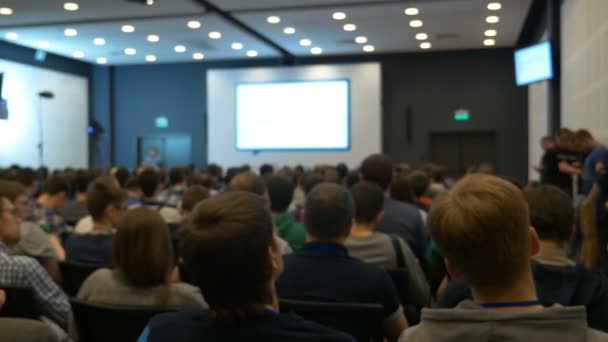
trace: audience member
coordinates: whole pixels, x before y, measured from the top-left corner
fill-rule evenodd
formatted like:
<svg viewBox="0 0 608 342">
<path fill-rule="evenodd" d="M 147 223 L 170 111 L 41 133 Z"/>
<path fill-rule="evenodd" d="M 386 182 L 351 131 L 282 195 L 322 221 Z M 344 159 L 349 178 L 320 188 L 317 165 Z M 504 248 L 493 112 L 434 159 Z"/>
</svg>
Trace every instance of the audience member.
<svg viewBox="0 0 608 342">
<path fill-rule="evenodd" d="M 390 197 L 394 200 L 412 205 L 416 204 L 416 199 L 414 193 L 408 180 L 407 176 L 399 174 L 394 176 L 394 177 L 390 187 Z"/>
<path fill-rule="evenodd" d="M 582 178 L 582 186 L 581 193 L 587 196 L 590 192 L 592 187 L 597 181 L 599 177 L 599 173 L 605 166 L 603 162 L 608 158 L 608 148 L 600 143 L 586 130 L 580 130 L 576 132 L 576 137 L 582 151 L 588 155 L 584 160 Z"/>
<path fill-rule="evenodd" d="M 429 189 L 430 185 L 430 178 L 422 171 L 413 171 L 406 176 L 407 180 L 410 185 L 415 197 L 415 205 L 422 211 L 421 214 L 423 217 L 423 222 L 426 222 L 427 213 L 434 200 L 426 195 Z"/>
<path fill-rule="evenodd" d="M 172 168 L 169 172 L 169 187 L 161 192 L 158 196 L 158 201 L 165 204 L 165 205 L 178 208 L 181 203 L 183 195 L 187 188 L 187 178 L 184 169 L 178 168 Z"/>
<path fill-rule="evenodd" d="M 288 243 L 292 250 L 297 251 L 304 245 L 306 238 L 306 231 L 303 225 L 297 222 L 292 214 L 287 212 L 292 201 L 294 192 L 294 186 L 292 182 L 280 176 L 273 176 L 268 180 L 267 185 L 273 222 L 278 229 L 278 235 Z"/>
<path fill-rule="evenodd" d="M 62 338 L 50 327 L 41 321 L 29 319 L 2 317 L 4 318 L 0 318 L 0 336 L 6 337 L 10 337 L 10 342 L 62 342 Z"/>
<path fill-rule="evenodd" d="M 542 172 L 545 166 L 543 164 L 544 156 L 547 152 L 548 151 L 554 149 L 556 146 L 555 140 L 553 137 L 549 136 L 543 136 L 540 140 L 540 146 L 543 152 L 543 154 L 541 158 L 540 163 L 538 164 L 533 165 L 533 169 L 538 172 L 540 172 L 542 177 Z M 542 183 L 542 178 L 541 181 Z"/>
<path fill-rule="evenodd" d="M 86 202 L 87 198 L 87 189 L 92 180 L 93 180 L 91 172 L 83 170 L 78 170 L 72 180 L 72 189 L 75 193 L 75 200 L 64 203 L 64 205 L 60 207 L 58 211 L 60 215 L 68 224 L 73 225 L 83 218 L 89 215 Z"/>
<path fill-rule="evenodd" d="M 182 218 L 177 208 L 168 206 L 164 203 L 158 201 L 156 196 L 161 189 L 161 178 L 158 172 L 151 169 L 146 169 L 138 176 L 137 181 L 142 193 L 141 203 L 130 206 L 130 208 L 136 208 L 142 206 L 151 210 L 156 211 L 162 216 L 166 223 L 171 224 L 179 224 L 182 222 Z"/>
<path fill-rule="evenodd" d="M 520 190 L 505 180 L 493 176 L 477 174 L 466 177 L 435 203 L 429 216 L 429 227 L 432 237 L 445 257 L 447 268 L 453 278 L 471 283 L 473 301 L 462 302 L 454 309 L 423 309 L 421 324 L 405 331 L 399 341 L 466 341 L 471 340 L 532 341 L 539 340 L 566 341 L 608 341 L 608 335 L 587 328 L 585 307 L 555 307 L 544 308 L 537 296 L 530 264 L 530 257 L 538 253 L 541 246 L 537 233 L 531 228 L 529 211 L 524 196 Z M 549 235 L 562 241 L 563 231 L 551 228 Z M 545 256 L 554 262 L 557 256 L 548 251 Z"/>
<path fill-rule="evenodd" d="M 265 178 L 263 179 L 268 178 L 274 174 L 274 168 L 272 165 L 268 164 L 262 164 L 259 169 L 259 173 L 260 177 Z"/>
<path fill-rule="evenodd" d="M 572 197 L 572 188 L 573 182 L 571 176 L 581 174 L 581 170 L 576 165 L 578 161 L 578 154 L 575 150 L 574 146 L 575 138 L 574 132 L 567 129 L 560 130 L 557 147 L 546 152 L 542 159 L 543 169 L 543 173 L 542 178 L 544 183 L 557 186 Z"/>
<path fill-rule="evenodd" d="M 432 163 L 428 163 L 423 167 L 423 171 L 427 173 L 431 181 L 429 188 L 427 192 L 427 196 L 433 199 L 449 189 L 448 185 L 445 178 L 445 172 L 444 168 L 438 165 Z"/>
<path fill-rule="evenodd" d="M 276 284 L 279 297 L 291 299 L 370 303 L 383 305 L 385 316 L 385 336 L 390 341 L 395 341 L 407 325 L 397 292 L 391 279 L 385 271 L 377 266 L 366 264 L 357 259 L 350 257 L 344 243 L 350 232 L 355 209 L 352 197 L 347 189 L 336 184 L 324 183 L 316 186 L 308 195 L 306 201 L 305 224 L 308 235 L 307 242 L 301 250 L 284 258 L 285 271 Z"/>
</svg>

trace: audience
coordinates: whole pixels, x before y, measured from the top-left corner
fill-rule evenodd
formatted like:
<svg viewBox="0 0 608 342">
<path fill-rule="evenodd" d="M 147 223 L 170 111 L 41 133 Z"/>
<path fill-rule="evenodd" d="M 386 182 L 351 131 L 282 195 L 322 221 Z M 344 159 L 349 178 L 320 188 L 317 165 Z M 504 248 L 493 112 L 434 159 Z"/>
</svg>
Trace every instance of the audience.
<svg viewBox="0 0 608 342">
<path fill-rule="evenodd" d="M 292 201 L 294 193 L 294 187 L 293 183 L 281 176 L 273 176 L 268 180 L 267 185 L 273 222 L 278 229 L 278 235 L 288 243 L 292 250 L 297 251 L 302 247 L 306 239 L 306 231 L 303 225 L 297 222 L 293 214 L 287 212 Z"/>
<path fill-rule="evenodd" d="M 169 172 L 169 187 L 161 192 L 158 196 L 158 201 L 168 206 L 175 207 L 179 207 L 181 203 L 183 195 L 187 188 L 187 179 L 186 174 L 184 169 L 178 168 L 172 168 Z"/>
<path fill-rule="evenodd" d="M 543 171 L 542 175 L 543 183 L 557 186 L 572 197 L 573 183 L 571 176 L 581 174 L 581 170 L 577 165 L 579 162 L 579 156 L 575 149 L 575 133 L 568 129 L 561 129 L 556 147 L 546 152 L 543 157 L 542 163 L 543 167 Z"/>
<path fill-rule="evenodd" d="M 77 295 L 78 299 L 104 304 L 136 306 L 152 306 L 201 308 L 206 305 L 198 289 L 185 283 L 172 282 L 172 275 L 174 271 L 174 262 L 173 251 L 168 228 L 159 213 L 145 208 L 137 208 L 127 212 L 118 227 L 113 244 L 113 261 L 114 269 L 103 268 L 90 275 L 83 284 Z"/>
<path fill-rule="evenodd" d="M 289 299 L 369 303 L 383 305 L 385 315 L 384 332 L 388 341 L 395 341 L 407 325 L 397 292 L 391 279 L 385 271 L 377 266 L 366 264 L 359 260 L 349 256 L 344 243 L 350 232 L 355 209 L 352 197 L 347 189 L 336 184 L 324 183 L 315 187 L 308 195 L 306 201 L 305 223 L 308 241 L 301 250 L 284 258 L 285 271 L 276 284 L 279 297 Z"/>
<path fill-rule="evenodd" d="M 541 243 L 535 230 L 531 226 L 529 210 L 522 192 L 512 184 L 498 177 L 478 174 L 466 177 L 435 203 L 429 216 L 428 226 L 432 237 L 445 257 L 447 269 L 454 279 L 467 281 L 471 285 L 473 301 L 464 301 L 454 309 L 423 309 L 421 324 L 405 331 L 399 341 L 471 341 L 475 340 L 530 341 L 540 340 L 567 341 L 608 341 L 608 335 L 587 328 L 585 307 L 566 307 L 557 306 L 545 308 L 537 295 L 530 264 L 530 257 L 538 253 L 541 248 Z M 549 236 L 562 238 L 563 231 L 554 229 Z M 549 251 L 545 257 L 555 259 L 556 255 L 551 256 Z"/>
<path fill-rule="evenodd" d="M 430 178 L 422 171 L 417 170 L 410 173 L 406 176 L 409 183 L 414 194 L 415 198 L 415 205 L 424 212 L 428 212 L 429 209 L 432 204 L 432 199 L 426 195 L 431 183 L 430 182 Z"/>
<path fill-rule="evenodd" d="M 585 130 L 578 130 L 576 133 L 576 138 L 580 147 L 580 150 L 587 155 L 584 161 L 582 173 L 582 187 L 581 192 L 584 196 L 589 194 L 593 186 L 598 180 L 600 171 L 605 167 L 604 162 L 608 157 L 608 148 L 600 143 L 593 137 L 589 131 Z"/>
<path fill-rule="evenodd" d="M 79 170 L 76 173 L 72 181 L 72 189 L 75 193 L 75 200 L 67 202 L 58 210 L 59 214 L 68 224 L 73 225 L 83 218 L 89 215 L 86 202 L 87 198 L 87 190 L 89 185 L 93 179 L 91 171 Z"/>
<path fill-rule="evenodd" d="M 167 224 L 179 224 L 182 222 L 182 218 L 177 208 L 168 206 L 164 203 L 157 201 L 157 195 L 161 188 L 161 177 L 159 173 L 151 169 L 146 169 L 138 176 L 137 181 L 142 193 L 141 203 L 130 206 L 130 208 L 136 208 L 142 206 L 154 211 L 158 211 Z"/>
</svg>

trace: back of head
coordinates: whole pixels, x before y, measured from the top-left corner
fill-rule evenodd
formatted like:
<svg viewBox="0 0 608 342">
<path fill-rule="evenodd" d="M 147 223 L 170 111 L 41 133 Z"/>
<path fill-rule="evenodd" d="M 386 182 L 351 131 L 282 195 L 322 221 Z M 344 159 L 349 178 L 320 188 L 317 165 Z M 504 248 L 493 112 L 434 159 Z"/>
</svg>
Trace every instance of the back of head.
<svg viewBox="0 0 608 342">
<path fill-rule="evenodd" d="M 273 238 L 273 227 L 270 215 L 261 197 L 245 192 L 229 192 L 208 199 L 200 203 L 192 212 L 191 227 L 187 230 L 183 248 L 183 256 L 185 265 L 193 275 L 194 283 L 199 286 L 210 308 L 212 322 L 219 324 L 230 324 L 261 314 L 268 299 L 267 287 L 273 276 L 269 265 L 268 254 L 270 248 L 276 249 Z"/>
<path fill-rule="evenodd" d="M 209 175 L 216 180 L 217 180 L 221 179 L 223 175 L 222 176 L 223 171 L 222 169 L 219 165 L 212 163 L 207 166 L 206 170 Z"/>
<path fill-rule="evenodd" d="M 123 189 L 126 185 L 127 181 L 131 178 L 131 174 L 129 170 L 127 168 L 123 167 L 119 167 L 114 174 L 114 176 L 120 185 Z"/>
<path fill-rule="evenodd" d="M 260 166 L 259 173 L 260 176 L 268 176 L 273 174 L 274 172 L 274 168 L 272 165 L 268 164 L 264 164 Z"/>
<path fill-rule="evenodd" d="M 313 188 L 306 198 L 305 224 L 308 234 L 318 241 L 325 242 L 335 242 L 341 238 L 346 237 L 349 233 L 355 211 L 355 207 L 353 199 L 349 191 L 345 188 L 339 185 L 331 183 L 322 183 Z"/>
<path fill-rule="evenodd" d="M 570 239 L 573 231 L 574 219 L 574 211 L 572 201 L 568 195 L 560 189 L 551 185 L 541 185 L 534 187 L 527 187 L 524 192 L 525 197 L 529 207 L 531 224 L 535 229 L 541 240 L 545 240 L 555 242 L 561 245 L 566 245 Z"/>
<path fill-rule="evenodd" d="M 5 198 L 9 200 L 9 201 L 13 203 L 16 201 L 17 197 L 21 195 L 26 194 L 26 190 L 25 186 L 20 183 L 13 181 L 4 180 L 0 180 L 0 198 Z"/>
<path fill-rule="evenodd" d="M 210 194 L 208 189 L 202 186 L 195 185 L 188 188 L 184 193 L 182 200 L 182 209 L 185 211 L 191 212 L 198 203 L 210 197 Z"/>
<path fill-rule="evenodd" d="M 54 176 L 46 180 L 43 188 L 42 193 L 52 196 L 63 193 L 68 194 L 70 189 L 67 181 L 63 177 L 59 176 Z"/>
<path fill-rule="evenodd" d="M 362 224 L 370 224 L 374 223 L 380 213 L 382 212 L 384 203 L 384 193 L 380 187 L 374 183 L 365 181 L 357 184 L 351 188 L 351 192 L 355 206 L 355 221 Z"/>
<path fill-rule="evenodd" d="M 186 177 L 186 173 L 184 169 L 180 168 L 171 168 L 169 172 L 169 182 L 171 186 L 173 186 L 181 183 L 185 181 Z"/>
<path fill-rule="evenodd" d="M 414 204 L 416 201 L 415 196 L 407 176 L 403 175 L 397 175 L 391 184 L 390 193 L 391 198 L 397 201 L 405 203 Z"/>
<path fill-rule="evenodd" d="M 239 174 L 233 178 L 230 182 L 228 186 L 228 191 L 241 191 L 253 193 L 262 196 L 264 196 L 266 192 L 266 187 L 262 179 L 252 172 L 247 171 Z"/>
<path fill-rule="evenodd" d="M 113 244 L 113 261 L 116 268 L 121 271 L 132 286 L 137 287 L 150 287 L 162 285 L 166 283 L 173 266 L 173 252 L 168 227 L 158 212 L 141 207 L 127 212 L 118 227 Z"/>
<path fill-rule="evenodd" d="M 149 198 L 155 195 L 159 185 L 161 182 L 161 178 L 159 174 L 155 171 L 151 169 L 146 169 L 137 177 L 137 181 L 142 192 L 144 196 Z"/>
<path fill-rule="evenodd" d="M 87 170 L 78 170 L 75 174 L 73 179 L 72 180 L 72 186 L 73 190 L 79 193 L 83 193 L 87 192 L 89 185 L 93 180 L 93 173 Z"/>
<path fill-rule="evenodd" d="M 301 183 L 305 194 L 308 194 L 313 188 L 319 184 L 323 183 L 325 177 L 321 174 L 316 172 L 306 172 L 302 177 Z"/>
<path fill-rule="evenodd" d="M 294 192 L 294 187 L 293 183 L 283 177 L 278 176 L 274 176 L 270 178 L 266 184 L 268 191 L 270 202 L 272 212 L 283 213 L 288 209 L 290 205 L 293 198 Z"/>
<path fill-rule="evenodd" d="M 430 179 L 427 174 L 422 171 L 413 171 L 407 175 L 407 179 L 413 192 L 415 197 L 420 197 L 424 195 L 428 189 L 430 185 Z"/>
<path fill-rule="evenodd" d="M 363 162 L 360 170 L 364 180 L 370 181 L 375 183 L 381 187 L 384 190 L 388 189 L 392 180 L 393 174 L 393 164 L 391 160 L 384 155 L 380 154 L 375 154 L 366 158 Z"/>
<path fill-rule="evenodd" d="M 129 197 L 126 192 L 111 182 L 104 178 L 101 178 L 96 180 L 92 183 L 87 191 L 87 197 L 86 201 L 88 212 L 94 220 L 99 220 L 103 218 L 107 207 L 111 205 L 118 207 L 123 206 Z"/>
<path fill-rule="evenodd" d="M 575 134 L 576 133 L 571 130 L 567 128 L 563 128 L 559 130 L 558 135 L 558 141 L 561 147 L 569 147 L 569 145 L 574 144 L 576 136 Z"/>
<path fill-rule="evenodd" d="M 432 237 L 442 253 L 463 276 L 478 290 L 493 291 L 501 291 L 510 287 L 523 272 L 529 272 L 530 249 L 530 223 L 527 205 L 522 192 L 509 182 L 494 176 L 476 174 L 465 177 L 435 202 L 428 217 L 428 227 Z"/>
</svg>

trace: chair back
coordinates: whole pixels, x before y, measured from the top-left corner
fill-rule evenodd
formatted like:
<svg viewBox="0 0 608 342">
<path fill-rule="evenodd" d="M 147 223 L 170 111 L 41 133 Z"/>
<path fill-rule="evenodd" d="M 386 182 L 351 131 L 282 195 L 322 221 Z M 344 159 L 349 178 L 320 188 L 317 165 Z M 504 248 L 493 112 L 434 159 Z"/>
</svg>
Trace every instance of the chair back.
<svg viewBox="0 0 608 342">
<path fill-rule="evenodd" d="M 36 300 L 33 289 L 28 287 L 0 287 L 6 294 L 6 301 L 0 310 L 0 317 L 22 318 L 29 319 L 33 319 L 37 320 L 40 319 L 41 313 L 40 308 Z"/>
<path fill-rule="evenodd" d="M 404 310 L 404 313 L 410 325 L 414 325 L 420 322 L 422 308 L 414 301 L 411 293 L 409 293 L 407 284 L 409 279 L 409 274 L 407 269 L 397 268 L 384 268 L 387 272 L 392 280 L 395 287 L 398 292 L 400 300 Z"/>
<path fill-rule="evenodd" d="M 74 299 L 70 299 L 79 338 L 79 342 L 136 341 L 152 317 L 159 314 L 176 311 L 174 309 L 159 307 L 137 307 L 95 304 Z"/>
<path fill-rule="evenodd" d="M 346 333 L 352 336 L 358 341 L 362 342 L 377 341 L 383 341 L 383 328 L 384 312 L 383 307 L 379 304 L 347 303 L 343 303 L 323 302 L 280 299 L 280 312 L 294 312 L 305 319 L 310 320 Z"/>
<path fill-rule="evenodd" d="M 59 266 L 63 282 L 63 288 L 68 295 L 72 297 L 75 297 L 79 290 L 81 286 L 89 275 L 99 269 L 108 266 L 101 265 L 72 262 L 64 261 L 59 263 Z"/>
</svg>

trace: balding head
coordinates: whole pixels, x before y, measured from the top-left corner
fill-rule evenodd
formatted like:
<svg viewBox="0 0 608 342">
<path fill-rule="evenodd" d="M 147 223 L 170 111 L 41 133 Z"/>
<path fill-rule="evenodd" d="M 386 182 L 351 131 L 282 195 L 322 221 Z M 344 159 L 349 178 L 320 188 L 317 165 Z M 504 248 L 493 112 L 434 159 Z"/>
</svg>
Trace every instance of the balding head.
<svg viewBox="0 0 608 342">
<path fill-rule="evenodd" d="M 350 193 L 345 187 L 331 183 L 323 183 L 314 187 L 308 195 L 306 200 L 305 223 L 308 234 L 316 240 L 326 242 L 337 242 L 343 239 L 349 234 L 354 214 L 354 202 Z"/>
</svg>

